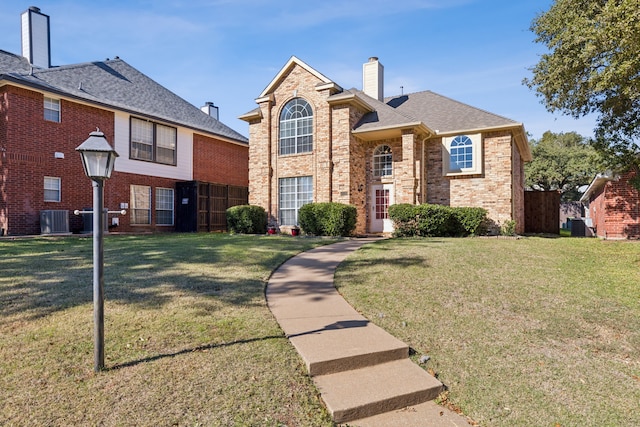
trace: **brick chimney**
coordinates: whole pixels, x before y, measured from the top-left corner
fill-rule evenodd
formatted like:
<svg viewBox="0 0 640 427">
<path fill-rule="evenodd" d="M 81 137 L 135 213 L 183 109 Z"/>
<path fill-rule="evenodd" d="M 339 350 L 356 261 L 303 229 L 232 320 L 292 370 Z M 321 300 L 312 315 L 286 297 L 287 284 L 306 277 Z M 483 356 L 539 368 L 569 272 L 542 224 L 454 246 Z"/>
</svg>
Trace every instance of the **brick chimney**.
<svg viewBox="0 0 640 427">
<path fill-rule="evenodd" d="M 384 83 L 384 66 L 379 62 L 377 57 L 370 57 L 367 63 L 363 64 L 363 92 L 368 95 L 381 101 L 383 101 L 384 97 L 383 89 Z"/>
<path fill-rule="evenodd" d="M 22 56 L 26 58 L 34 67 L 47 68 L 51 68 L 50 41 L 50 35 L 49 16 L 41 13 L 39 8 L 33 6 L 21 14 L 22 44 Z"/>
</svg>

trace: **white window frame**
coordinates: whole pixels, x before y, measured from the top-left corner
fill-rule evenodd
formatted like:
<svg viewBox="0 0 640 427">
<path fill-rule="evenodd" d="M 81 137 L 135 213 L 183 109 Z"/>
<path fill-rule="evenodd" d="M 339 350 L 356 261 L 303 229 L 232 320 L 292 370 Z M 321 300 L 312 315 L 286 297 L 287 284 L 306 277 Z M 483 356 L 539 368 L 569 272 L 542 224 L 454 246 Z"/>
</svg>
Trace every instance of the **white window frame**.
<svg viewBox="0 0 640 427">
<path fill-rule="evenodd" d="M 170 188 L 157 187 L 155 192 L 156 194 L 155 203 L 156 225 L 163 226 L 174 226 L 174 201 L 175 199 L 174 190 Z M 165 221 L 164 213 L 170 213 L 170 221 Z"/>
<path fill-rule="evenodd" d="M 61 110 L 60 99 L 53 98 L 45 96 L 44 99 L 44 120 L 54 122 L 61 123 Z"/>
<path fill-rule="evenodd" d="M 445 137 L 442 138 L 442 153 L 443 157 L 442 161 L 443 175 L 448 176 L 478 175 L 483 173 L 482 142 L 482 134 L 458 134 Z M 460 138 L 461 137 L 465 137 L 470 139 L 472 143 L 471 149 L 472 161 L 472 167 L 468 168 L 451 169 L 451 156 L 452 144 L 456 138 Z"/>
<path fill-rule="evenodd" d="M 279 155 L 287 155 L 309 153 L 313 152 L 313 111 L 311 106 L 304 98 L 294 98 L 285 104 L 280 115 L 279 126 Z"/>
<path fill-rule="evenodd" d="M 301 206 L 313 202 L 313 180 L 312 176 L 304 176 L 300 177 L 279 178 L 279 217 L 280 225 L 287 225 L 289 226 L 298 225 L 298 213 Z"/>
<path fill-rule="evenodd" d="M 151 225 L 151 186 L 135 185 L 130 185 L 130 206 L 131 218 L 130 216 L 131 225 Z"/>
<path fill-rule="evenodd" d="M 134 117 L 130 117 L 130 158 L 134 160 L 146 161 L 173 166 L 177 165 L 177 128 Z"/>
<path fill-rule="evenodd" d="M 384 144 L 376 147 L 373 153 L 373 171 L 374 177 L 378 178 L 387 177 L 393 176 L 393 157 L 392 148 L 388 145 Z"/>
<path fill-rule="evenodd" d="M 61 178 L 56 177 L 44 176 L 44 202 L 61 202 Z M 56 194 L 55 198 L 48 198 L 47 195 Z"/>
</svg>

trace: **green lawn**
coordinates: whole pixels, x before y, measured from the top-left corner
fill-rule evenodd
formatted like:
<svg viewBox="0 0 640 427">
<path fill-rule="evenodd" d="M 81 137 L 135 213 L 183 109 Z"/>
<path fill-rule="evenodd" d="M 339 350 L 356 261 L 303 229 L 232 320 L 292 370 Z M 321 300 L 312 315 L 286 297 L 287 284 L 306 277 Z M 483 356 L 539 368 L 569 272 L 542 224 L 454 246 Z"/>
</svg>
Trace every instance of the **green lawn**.
<svg viewBox="0 0 640 427">
<path fill-rule="evenodd" d="M 92 247 L 90 238 L 49 238 L 0 240 L 0 425 L 97 425 L 328 426 L 332 425 L 298 355 L 283 335 L 265 304 L 264 287 L 272 270 L 293 254 L 331 241 L 280 236 L 233 236 L 222 234 L 170 234 L 143 236 L 108 236 L 105 243 L 105 350 L 107 371 L 93 373 Z M 517 240 L 505 238 L 434 239 L 394 239 L 368 244 L 345 260 L 335 276 L 340 291 L 360 312 L 414 348 L 416 361 L 424 354 L 432 357 L 425 367 L 434 370 L 450 391 L 441 398 L 484 426 L 619 426 L 640 424 L 640 243 L 565 238 L 549 239 L 535 237 Z"/>
<path fill-rule="evenodd" d="M 518 240 L 497 238 L 441 239 L 392 239 L 367 246 L 349 257 L 338 269 L 336 282 L 340 292 L 364 315 L 415 349 L 415 360 L 426 354 L 431 358 L 425 367 L 432 369 L 450 390 L 441 398 L 483 426 L 640 426 L 640 243 L 603 241 L 594 239 L 532 237 Z"/>
<path fill-rule="evenodd" d="M 298 239 L 276 236 L 233 236 L 221 234 L 170 234 L 146 236 L 109 236 L 105 242 L 105 355 L 107 371 L 93 374 L 92 241 L 88 238 L 49 238 L 0 240 L 0 425 L 20 426 L 43 425 L 125 425 L 148 426 L 170 425 L 245 426 L 331 426 L 331 422 L 299 358 L 270 313 L 264 298 L 264 286 L 272 270 L 293 254 L 330 241 L 319 239 Z"/>
</svg>

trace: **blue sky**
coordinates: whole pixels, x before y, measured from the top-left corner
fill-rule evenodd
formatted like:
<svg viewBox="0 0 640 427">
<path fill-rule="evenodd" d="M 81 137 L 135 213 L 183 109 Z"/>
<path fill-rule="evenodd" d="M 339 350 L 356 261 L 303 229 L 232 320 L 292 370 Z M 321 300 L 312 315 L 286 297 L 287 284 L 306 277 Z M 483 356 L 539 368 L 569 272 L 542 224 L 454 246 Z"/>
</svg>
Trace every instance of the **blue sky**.
<svg viewBox="0 0 640 427">
<path fill-rule="evenodd" d="M 370 56 L 378 56 L 385 69 L 385 96 L 429 90 L 523 123 L 533 138 L 540 138 L 544 131 L 575 132 L 591 137 L 595 119 L 591 117 L 575 120 L 566 116 L 548 113 L 536 95 L 521 83 L 544 52 L 543 46 L 534 43 L 529 27 L 533 18 L 550 7 L 552 0 L 366 0 L 325 0 L 308 2 L 297 0 L 91 0 L 14 0 L 3 5 L 0 15 L 0 49 L 20 55 L 20 14 L 33 4 L 50 17 L 52 64 L 62 65 L 100 60 L 117 56 L 196 106 L 212 101 L 219 107 L 221 121 L 247 136 L 249 126 L 236 117 L 256 107 L 255 99 L 293 54 L 344 88 L 362 88 L 362 65 Z"/>
</svg>

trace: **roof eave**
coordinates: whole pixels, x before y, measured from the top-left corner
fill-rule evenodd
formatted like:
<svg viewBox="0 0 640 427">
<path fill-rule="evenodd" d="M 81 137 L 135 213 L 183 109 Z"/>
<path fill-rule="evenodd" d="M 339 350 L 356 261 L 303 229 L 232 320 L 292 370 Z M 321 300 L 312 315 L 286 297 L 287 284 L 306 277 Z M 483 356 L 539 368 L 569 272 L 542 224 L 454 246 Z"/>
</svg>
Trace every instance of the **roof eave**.
<svg viewBox="0 0 640 427">
<path fill-rule="evenodd" d="M 596 175 L 583 194 L 580 199 L 581 204 L 587 204 L 592 194 L 600 190 L 606 183 L 606 182 L 616 180 L 617 178 L 611 171 L 607 171 Z"/>
<path fill-rule="evenodd" d="M 414 129 L 419 133 L 423 133 L 428 138 L 434 135 L 434 131 L 429 128 L 422 122 L 414 122 L 410 123 L 406 123 L 394 125 L 380 126 L 374 128 L 362 129 L 357 129 L 352 131 L 352 134 L 363 140 L 368 141 L 397 137 L 401 136 L 403 130 Z"/>
<path fill-rule="evenodd" d="M 271 93 L 274 89 L 284 77 L 287 72 L 296 65 L 301 67 L 310 73 L 323 82 L 323 84 L 328 84 L 333 83 L 330 79 L 323 75 L 295 56 L 291 56 L 291 57 L 278 73 L 261 93 L 258 98 L 259 99 L 264 97 Z"/>
<path fill-rule="evenodd" d="M 0 76 L 0 87 L 6 85 L 3 81 L 7 81 L 18 87 L 29 89 L 35 89 L 70 99 L 85 105 L 97 106 L 109 110 L 119 111 L 145 118 L 158 120 L 173 125 L 185 128 L 206 135 L 213 136 L 224 141 L 240 145 L 247 146 L 249 141 L 236 139 L 201 128 L 176 121 L 155 115 L 115 105 L 93 100 L 86 99 L 70 93 L 56 89 L 46 85 L 40 85 L 36 83 L 26 82 L 23 80 L 15 78 L 9 75 L 4 74 Z"/>
<path fill-rule="evenodd" d="M 360 97 L 355 94 L 351 92 L 344 92 L 339 94 L 332 96 L 326 100 L 331 105 L 344 104 L 344 103 L 348 104 L 353 105 L 367 112 L 372 112 L 376 109 L 373 107 Z"/>
</svg>

